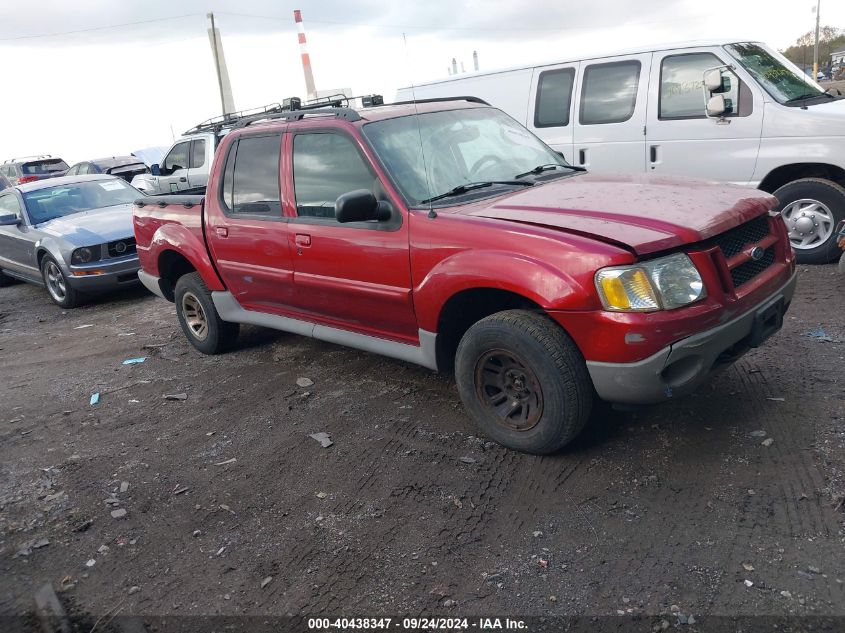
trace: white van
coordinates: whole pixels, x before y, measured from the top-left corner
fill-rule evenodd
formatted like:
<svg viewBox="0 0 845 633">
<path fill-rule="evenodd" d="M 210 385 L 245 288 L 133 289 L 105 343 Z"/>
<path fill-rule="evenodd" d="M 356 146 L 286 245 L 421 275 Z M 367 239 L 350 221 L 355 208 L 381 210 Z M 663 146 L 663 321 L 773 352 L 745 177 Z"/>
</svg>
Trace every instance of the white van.
<svg viewBox="0 0 845 633">
<path fill-rule="evenodd" d="M 465 95 L 478 97 L 512 115 L 573 164 L 597 171 L 647 171 L 659 174 L 689 176 L 758 187 L 777 196 L 800 263 L 828 263 L 840 254 L 834 235 L 837 223 L 845 218 L 845 99 L 826 92 L 779 53 L 762 43 L 721 41 L 646 48 L 619 54 L 490 72 L 466 74 L 398 90 L 397 101 Z"/>
</svg>

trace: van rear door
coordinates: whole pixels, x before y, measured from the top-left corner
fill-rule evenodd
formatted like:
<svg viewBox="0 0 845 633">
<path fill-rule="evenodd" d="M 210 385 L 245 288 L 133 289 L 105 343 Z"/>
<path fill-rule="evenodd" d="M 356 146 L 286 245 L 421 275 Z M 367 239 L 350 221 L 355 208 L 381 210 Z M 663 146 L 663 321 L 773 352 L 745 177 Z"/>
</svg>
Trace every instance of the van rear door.
<svg viewBox="0 0 845 633">
<path fill-rule="evenodd" d="M 652 53 L 646 53 L 589 60 L 581 62 L 581 76 L 577 85 L 574 136 L 574 164 L 586 167 L 592 171 L 624 171 L 633 172 L 645 170 L 644 150 L 645 144 L 644 130 L 646 119 L 648 84 Z"/>
<path fill-rule="evenodd" d="M 542 67 L 534 69 L 531 85 L 530 107 L 525 122 L 526 126 L 555 150 L 562 153 L 567 161 L 574 164 L 573 145 L 575 90 L 580 63 L 576 62 Z"/>
<path fill-rule="evenodd" d="M 654 54 L 651 76 L 647 121 L 646 156 L 649 172 L 694 177 L 747 185 L 752 179 L 759 149 L 763 120 L 763 99 L 757 86 L 739 76 L 744 70 L 735 68 L 724 73 L 723 94 L 732 107 L 722 118 L 708 118 L 705 114 L 705 95 L 702 83 L 704 70 L 731 63 L 723 49 L 709 47 L 662 51 Z"/>
</svg>

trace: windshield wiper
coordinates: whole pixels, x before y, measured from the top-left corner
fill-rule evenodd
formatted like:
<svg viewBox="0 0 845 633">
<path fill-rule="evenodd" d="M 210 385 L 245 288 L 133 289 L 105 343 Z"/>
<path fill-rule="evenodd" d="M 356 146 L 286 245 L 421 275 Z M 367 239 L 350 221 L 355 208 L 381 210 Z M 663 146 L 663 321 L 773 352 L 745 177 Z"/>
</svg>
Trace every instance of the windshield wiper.
<svg viewBox="0 0 845 633">
<path fill-rule="evenodd" d="M 530 175 L 537 175 L 547 171 L 559 168 L 564 168 L 576 171 L 585 172 L 586 168 L 578 166 L 568 165 L 564 165 L 556 163 L 539 165 L 531 170 L 521 173 L 514 177 L 518 179 Z"/>
<path fill-rule="evenodd" d="M 440 200 L 448 197 L 457 196 L 478 189 L 496 185 L 534 186 L 533 182 L 517 180 L 502 180 L 500 181 L 484 181 L 462 184 L 455 187 L 448 191 L 424 200 L 419 201 L 419 204 L 424 204 Z"/>
<path fill-rule="evenodd" d="M 787 104 L 809 99 L 814 98 L 825 96 L 826 97 L 835 98 L 835 96 L 826 92 L 813 94 L 809 93 L 801 95 L 797 97 L 789 99 L 785 103 Z"/>
</svg>

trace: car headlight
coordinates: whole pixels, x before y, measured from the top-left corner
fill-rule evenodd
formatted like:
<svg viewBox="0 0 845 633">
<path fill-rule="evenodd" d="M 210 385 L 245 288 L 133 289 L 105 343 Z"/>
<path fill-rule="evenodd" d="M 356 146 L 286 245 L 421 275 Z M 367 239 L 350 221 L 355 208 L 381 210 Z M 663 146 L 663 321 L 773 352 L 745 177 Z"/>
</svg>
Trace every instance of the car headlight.
<svg viewBox="0 0 845 633">
<path fill-rule="evenodd" d="M 101 249 L 98 247 L 83 247 L 74 250 L 71 257 L 71 264 L 74 265 L 85 264 L 101 260 Z"/>
<path fill-rule="evenodd" d="M 706 297 L 706 290 L 699 272 L 686 254 L 680 253 L 628 266 L 610 267 L 599 270 L 595 276 L 595 283 L 604 308 L 611 311 L 632 312 L 645 312 L 671 309 L 687 305 Z"/>
</svg>

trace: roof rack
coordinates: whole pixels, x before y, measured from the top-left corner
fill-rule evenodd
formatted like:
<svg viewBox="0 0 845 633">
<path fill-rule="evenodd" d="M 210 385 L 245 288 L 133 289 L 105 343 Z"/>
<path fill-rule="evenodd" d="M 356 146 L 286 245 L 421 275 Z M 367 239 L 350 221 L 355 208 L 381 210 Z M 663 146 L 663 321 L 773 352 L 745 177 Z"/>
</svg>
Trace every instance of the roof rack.
<svg viewBox="0 0 845 633">
<path fill-rule="evenodd" d="M 53 157 L 48 154 L 45 155 L 39 155 L 25 156 L 13 158 L 4 161 L 4 164 L 11 163 L 20 162 L 28 160 L 48 159 Z"/>
<path fill-rule="evenodd" d="M 425 103 L 432 103 L 454 101 L 466 101 L 472 103 L 477 103 L 490 106 L 490 103 L 480 98 L 472 96 L 455 96 L 453 97 L 443 97 L 420 99 L 397 102 L 392 103 L 387 105 L 407 105 Z"/>
<path fill-rule="evenodd" d="M 247 118 L 273 113 L 282 112 L 283 106 L 278 103 L 273 103 L 261 107 L 234 112 L 211 118 L 198 124 L 184 133 L 185 136 L 207 131 L 213 131 L 215 134 L 220 132 L 222 129 L 234 127 L 235 124 Z"/>
<path fill-rule="evenodd" d="M 244 117 L 233 125 L 232 129 L 244 128 L 254 123 L 280 119 L 295 121 L 301 120 L 307 116 L 331 116 L 352 122 L 362 120 L 361 116 L 357 110 L 349 106 L 349 102 L 361 98 L 365 108 L 384 105 L 383 98 L 379 95 L 372 95 L 357 97 L 349 97 L 342 94 L 338 94 L 309 101 L 302 105 L 301 100 L 295 97 L 285 99 L 280 111 L 270 112 Z M 387 105 L 402 105 L 456 101 L 464 101 L 486 105 L 491 105 L 482 99 L 471 96 L 434 98 L 392 103 Z"/>
</svg>

